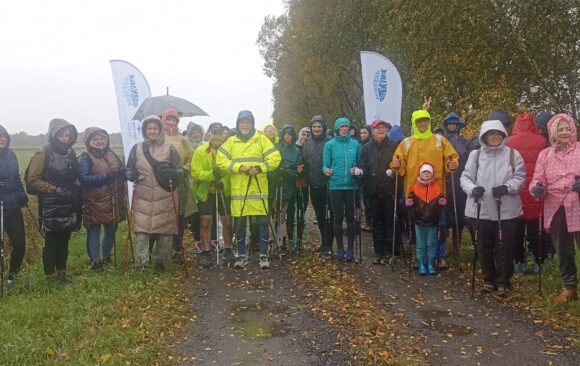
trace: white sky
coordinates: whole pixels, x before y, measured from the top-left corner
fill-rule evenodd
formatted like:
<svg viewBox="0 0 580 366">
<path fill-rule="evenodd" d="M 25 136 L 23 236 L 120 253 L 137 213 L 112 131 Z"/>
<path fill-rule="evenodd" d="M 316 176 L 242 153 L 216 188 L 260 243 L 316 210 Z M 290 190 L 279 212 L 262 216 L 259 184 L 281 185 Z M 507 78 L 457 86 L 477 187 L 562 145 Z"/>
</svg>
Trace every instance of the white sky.
<svg viewBox="0 0 580 366">
<path fill-rule="evenodd" d="M 0 122 L 11 133 L 25 131 L 31 134 L 45 133 L 50 119 L 57 117 L 65 118 L 81 131 L 90 126 L 99 126 L 111 132 L 120 132 L 117 107 L 109 61 L 113 59 L 126 60 L 139 68 L 148 80 L 153 95 L 163 95 L 168 85 L 170 94 L 190 100 L 206 111 L 212 117 L 195 117 L 194 120 L 207 126 L 210 122 L 219 121 L 234 127 L 238 111 L 245 109 L 253 111 L 258 128 L 270 121 L 272 112 L 271 91 L 273 81 L 262 73 L 263 62 L 255 42 L 265 15 L 279 15 L 285 11 L 281 0 L 169 0 L 161 1 L 140 0 L 19 0 L 0 2 L 0 111 Z M 180 127 L 185 128 L 187 121 L 181 121 Z"/>
</svg>

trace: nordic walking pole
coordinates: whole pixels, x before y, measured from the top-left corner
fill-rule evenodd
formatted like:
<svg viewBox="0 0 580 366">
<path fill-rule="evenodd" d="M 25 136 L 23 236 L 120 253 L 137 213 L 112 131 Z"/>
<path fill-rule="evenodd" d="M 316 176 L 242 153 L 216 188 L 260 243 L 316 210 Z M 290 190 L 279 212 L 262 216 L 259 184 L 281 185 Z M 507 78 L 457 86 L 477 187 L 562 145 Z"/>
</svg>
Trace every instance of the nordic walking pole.
<svg viewBox="0 0 580 366">
<path fill-rule="evenodd" d="M 216 239 L 217 243 L 216 248 L 216 266 L 219 266 L 220 262 L 219 257 L 219 246 L 220 242 L 219 233 L 220 218 L 219 211 L 219 206 L 218 193 L 216 189 L 215 197 L 216 215 L 215 214 L 216 226 Z"/>
<path fill-rule="evenodd" d="M 501 223 L 501 200 L 498 196 L 498 198 L 496 198 L 497 207 L 498 223 L 498 243 L 500 251 L 500 267 L 504 282 L 504 287 L 505 285 L 506 273 L 505 257 L 505 253 L 503 245 L 504 245 L 503 240 L 503 231 Z"/>
<path fill-rule="evenodd" d="M 543 263 L 542 242 L 544 214 L 544 202 L 543 197 L 539 197 L 540 214 L 538 220 L 538 235 L 537 248 L 538 274 L 538 294 L 542 296 L 542 279 Z"/>
<path fill-rule="evenodd" d="M 4 293 L 4 194 L 0 198 L 0 296 L 3 297 Z"/>
<path fill-rule="evenodd" d="M 173 186 L 173 180 L 169 178 L 169 188 L 170 188 L 173 207 L 174 212 L 175 216 L 176 224 L 178 234 L 180 229 L 179 224 L 179 217 L 175 198 Z M 188 277 L 188 271 L 187 260 L 185 255 L 184 248 L 183 244 L 181 244 L 181 249 L 180 253 L 182 258 L 184 271 L 185 272 L 185 276 Z"/>
<path fill-rule="evenodd" d="M 392 255 L 390 261 L 391 271 L 394 271 L 394 262 L 395 250 L 396 238 L 397 218 L 397 214 L 398 182 L 398 174 L 389 168 L 386 172 L 387 176 L 392 177 L 394 172 L 395 185 L 394 192 L 394 206 L 393 223 L 392 248 Z"/>
<path fill-rule="evenodd" d="M 481 208 L 481 203 L 480 199 L 476 199 L 476 221 L 474 231 L 474 241 L 473 239 L 474 252 L 472 266 L 471 290 L 471 297 L 473 300 L 475 289 L 476 264 L 477 258 L 477 249 L 479 241 L 479 223 Z"/>
<path fill-rule="evenodd" d="M 457 212 L 456 195 L 455 180 L 455 176 L 454 172 L 450 172 L 451 177 L 451 181 L 453 200 L 454 215 L 455 227 L 456 245 L 457 247 L 455 248 L 457 256 L 461 259 L 461 245 L 459 229 L 458 217 Z"/>
<path fill-rule="evenodd" d="M 134 203 L 135 195 L 135 183 L 133 183 L 133 193 L 131 201 L 131 206 L 129 207 L 127 206 L 128 202 L 128 185 L 126 181 L 124 184 L 125 195 L 124 196 L 125 202 L 125 206 L 128 207 L 127 213 L 127 225 L 128 223 L 127 231 L 127 235 L 125 240 L 124 253 L 123 264 L 124 262 L 124 270 L 127 271 L 128 263 L 128 251 L 130 246 L 131 251 L 131 255 L 134 262 L 134 255 L 132 239 L 132 211 Z"/>
<path fill-rule="evenodd" d="M 113 228 L 115 224 L 116 226 L 117 221 L 117 217 L 116 196 L 116 188 L 117 178 L 113 177 L 111 185 L 111 193 L 112 191 L 111 197 L 112 201 L 113 219 Z M 112 245 L 114 260 L 114 265 L 115 269 L 117 266 L 116 245 L 116 230 L 114 230 L 114 233 L 111 239 L 112 241 Z"/>
<path fill-rule="evenodd" d="M 258 180 L 257 175 L 252 176 L 254 177 L 259 193 L 264 210 L 265 210 L 266 216 L 268 215 L 268 210 L 266 205 L 262 196 L 262 191 Z M 282 260 L 282 252 L 279 244 L 277 241 L 279 259 Z M 274 229 L 273 229 L 270 221 L 268 219 L 268 224 L 271 231 L 274 236 L 276 235 Z"/>
<path fill-rule="evenodd" d="M 358 239 L 361 238 L 360 227 L 360 208 L 357 206 L 356 201 L 356 196 L 357 192 L 361 192 L 357 190 L 353 190 L 353 201 L 355 217 L 355 249 L 358 258 L 357 263 L 360 264 L 362 263 L 362 241 Z"/>
<path fill-rule="evenodd" d="M 237 242 L 237 234 L 242 221 L 247 221 L 243 219 L 243 213 L 247 200 L 251 183 L 252 177 L 252 176 L 248 174 L 248 179 L 246 191 L 243 199 L 239 219 L 234 228 L 234 237 L 236 240 L 236 244 Z M 247 225 L 247 222 L 245 222 L 245 225 Z M 251 250 L 248 252 L 251 253 Z M 225 200 L 224 198 L 224 202 L 225 204 Z"/>
</svg>

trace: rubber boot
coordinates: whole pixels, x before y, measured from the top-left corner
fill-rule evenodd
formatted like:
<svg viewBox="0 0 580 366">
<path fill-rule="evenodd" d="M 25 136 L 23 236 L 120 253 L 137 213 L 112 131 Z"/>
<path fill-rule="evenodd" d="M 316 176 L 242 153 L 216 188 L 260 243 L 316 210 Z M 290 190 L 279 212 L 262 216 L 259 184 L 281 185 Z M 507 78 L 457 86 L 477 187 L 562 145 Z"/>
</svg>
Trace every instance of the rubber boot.
<svg viewBox="0 0 580 366">
<path fill-rule="evenodd" d="M 434 264 L 434 259 L 430 258 L 428 260 L 428 274 L 431 275 L 436 275 L 437 273 L 437 271 Z"/>
<path fill-rule="evenodd" d="M 428 271 L 426 266 L 424 260 L 419 262 L 419 267 L 418 271 L 419 275 L 423 276 L 427 275 Z"/>
</svg>

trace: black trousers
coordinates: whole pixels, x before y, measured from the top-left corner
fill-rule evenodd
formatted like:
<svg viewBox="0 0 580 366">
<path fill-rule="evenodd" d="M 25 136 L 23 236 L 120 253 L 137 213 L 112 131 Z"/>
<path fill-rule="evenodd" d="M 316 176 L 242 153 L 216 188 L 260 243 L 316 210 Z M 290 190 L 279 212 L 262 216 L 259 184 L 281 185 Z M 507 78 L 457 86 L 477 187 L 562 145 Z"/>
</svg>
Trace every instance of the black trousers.
<svg viewBox="0 0 580 366">
<path fill-rule="evenodd" d="M 20 208 L 16 209 L 4 209 L 3 226 L 9 239 L 11 244 L 10 263 L 9 273 L 16 274 L 20 271 L 25 252 L 25 236 L 23 216 Z"/>
<path fill-rule="evenodd" d="M 356 230 L 355 223 L 355 208 L 356 196 L 359 192 L 356 190 L 330 190 L 330 200 L 332 207 L 333 215 L 333 228 L 335 235 L 335 239 L 337 243 L 337 250 L 344 250 L 343 239 L 343 221 L 346 217 L 347 227 L 348 250 L 354 250 L 354 242 Z"/>
<path fill-rule="evenodd" d="M 368 199 L 369 207 L 368 216 L 371 220 L 372 226 L 372 233 L 375 255 L 380 256 L 392 256 L 393 250 L 393 237 L 394 221 L 393 223 L 394 207 L 395 202 L 392 197 L 379 197 L 377 194 L 372 196 L 366 197 Z M 396 240 L 400 241 L 400 235 L 395 235 L 395 245 L 399 244 Z"/>
<path fill-rule="evenodd" d="M 64 231 L 62 232 L 47 232 L 45 235 L 45 245 L 43 249 L 43 255 L 44 271 L 46 275 L 52 275 L 58 272 L 65 272 L 67 262 L 69 241 L 71 236 L 71 231 Z"/>
<path fill-rule="evenodd" d="M 332 250 L 332 246 L 334 235 L 332 224 L 333 222 L 333 212 L 327 195 L 328 191 L 326 186 L 318 187 L 310 186 L 310 200 L 314 209 L 316 218 L 321 236 L 321 246 L 328 251 Z M 328 208 L 328 218 L 326 217 Z"/>
<path fill-rule="evenodd" d="M 514 262 L 514 256 L 515 231 L 517 223 L 517 219 L 503 220 L 501 221 L 503 237 L 502 243 L 499 242 L 498 227 L 498 221 L 480 219 L 478 231 L 479 235 L 478 254 L 486 283 L 500 285 L 509 288 L 514 269 L 513 260 Z"/>
</svg>

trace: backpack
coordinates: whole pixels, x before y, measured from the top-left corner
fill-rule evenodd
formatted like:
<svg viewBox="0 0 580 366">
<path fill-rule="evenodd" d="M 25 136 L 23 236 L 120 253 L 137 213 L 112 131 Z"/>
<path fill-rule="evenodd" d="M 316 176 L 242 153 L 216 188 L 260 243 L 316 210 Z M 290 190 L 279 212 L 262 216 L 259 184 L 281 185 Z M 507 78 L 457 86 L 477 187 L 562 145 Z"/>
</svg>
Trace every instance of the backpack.
<svg viewBox="0 0 580 366">
<path fill-rule="evenodd" d="M 168 192 L 174 191 L 181 182 L 183 176 L 176 172 L 180 169 L 172 163 L 168 162 L 160 162 L 153 158 L 149 150 L 149 147 L 147 143 L 143 143 L 142 146 L 144 156 L 153 169 L 154 174 L 157 182 L 161 187 L 163 189 Z M 176 154 L 175 148 L 171 147 L 170 152 L 171 160 L 174 161 L 174 154 Z"/>
</svg>

